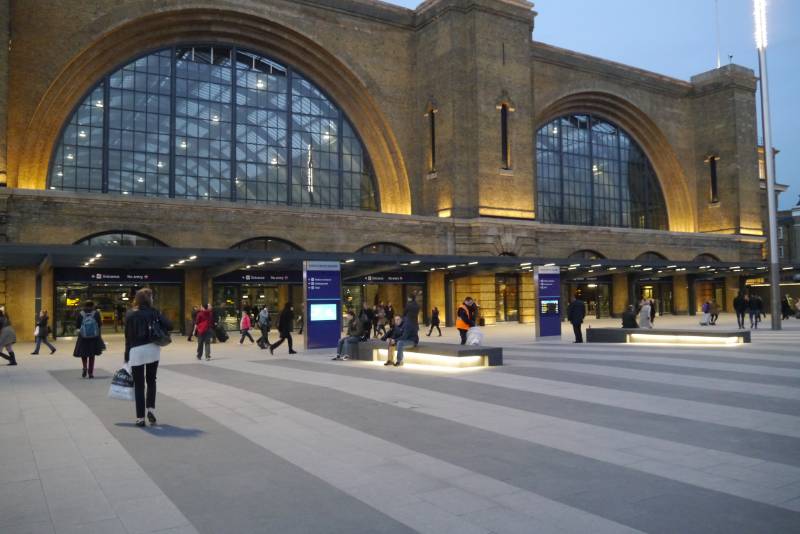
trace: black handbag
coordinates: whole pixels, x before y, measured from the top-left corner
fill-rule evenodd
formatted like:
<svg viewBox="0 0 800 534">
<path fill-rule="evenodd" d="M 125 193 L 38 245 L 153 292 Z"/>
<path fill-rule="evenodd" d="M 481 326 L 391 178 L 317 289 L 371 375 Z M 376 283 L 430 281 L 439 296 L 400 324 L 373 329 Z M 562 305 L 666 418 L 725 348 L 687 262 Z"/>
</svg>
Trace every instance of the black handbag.
<svg viewBox="0 0 800 534">
<path fill-rule="evenodd" d="M 171 335 L 163 326 L 160 319 L 160 314 L 157 312 L 153 312 L 153 317 L 149 325 L 149 336 L 150 342 L 161 347 L 167 346 L 172 342 Z"/>
</svg>

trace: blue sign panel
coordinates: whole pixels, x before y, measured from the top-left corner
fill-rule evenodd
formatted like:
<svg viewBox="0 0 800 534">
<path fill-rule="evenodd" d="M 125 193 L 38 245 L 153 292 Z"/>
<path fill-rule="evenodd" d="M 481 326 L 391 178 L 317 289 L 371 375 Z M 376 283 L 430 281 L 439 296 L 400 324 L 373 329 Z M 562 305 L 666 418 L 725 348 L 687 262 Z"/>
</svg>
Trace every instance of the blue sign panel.
<svg viewBox="0 0 800 534">
<path fill-rule="evenodd" d="M 268 271 L 246 270 L 238 270 L 219 276 L 214 279 L 214 283 L 243 284 L 252 284 L 256 285 L 261 284 L 271 285 L 290 284 L 302 284 L 302 273 L 299 271 Z"/>
<path fill-rule="evenodd" d="M 407 272 L 392 272 L 388 273 L 384 272 L 362 276 L 345 280 L 345 284 L 405 284 L 422 285 L 426 284 L 427 278 L 427 273 Z"/>
<path fill-rule="evenodd" d="M 184 274 L 183 270 L 127 269 L 104 269 L 82 268 L 56 268 L 54 272 L 55 282 L 78 282 L 101 283 L 117 283 L 129 285 L 140 285 L 156 283 L 184 283 Z"/>
<path fill-rule="evenodd" d="M 561 337 L 561 319 L 560 300 L 561 296 L 560 279 L 560 269 L 556 267 L 539 267 L 535 269 L 534 278 L 537 293 L 536 314 L 536 337 Z"/>
<path fill-rule="evenodd" d="M 337 347 L 341 332 L 341 279 L 340 264 L 336 262 L 306 261 L 303 268 L 303 277 L 305 301 L 306 335 L 305 344 L 308 349 Z"/>
</svg>

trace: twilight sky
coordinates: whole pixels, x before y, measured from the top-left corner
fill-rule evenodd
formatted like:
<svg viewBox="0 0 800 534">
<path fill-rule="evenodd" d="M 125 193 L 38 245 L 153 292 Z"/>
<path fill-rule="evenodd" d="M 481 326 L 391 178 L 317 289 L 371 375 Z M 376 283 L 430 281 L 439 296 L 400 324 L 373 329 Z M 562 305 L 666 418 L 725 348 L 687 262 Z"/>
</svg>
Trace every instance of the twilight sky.
<svg viewBox="0 0 800 534">
<path fill-rule="evenodd" d="M 685 80 L 696 74 L 716 68 L 716 45 L 714 15 L 714 0 L 533 0 L 538 13 L 533 36 L 535 40 L 604 58 Z M 789 191 L 781 195 L 780 206 L 783 210 L 796 204 L 800 193 L 800 74 L 800 0 L 769 0 L 768 25 L 769 39 L 768 58 L 774 146 L 781 151 L 777 158 L 777 182 L 790 185 Z M 752 0 L 719 0 L 721 54 L 724 65 L 733 54 L 733 62 L 757 70 L 757 54 L 755 49 Z M 388 2 L 412 8 L 421 2 L 414 0 L 389 0 Z"/>
</svg>

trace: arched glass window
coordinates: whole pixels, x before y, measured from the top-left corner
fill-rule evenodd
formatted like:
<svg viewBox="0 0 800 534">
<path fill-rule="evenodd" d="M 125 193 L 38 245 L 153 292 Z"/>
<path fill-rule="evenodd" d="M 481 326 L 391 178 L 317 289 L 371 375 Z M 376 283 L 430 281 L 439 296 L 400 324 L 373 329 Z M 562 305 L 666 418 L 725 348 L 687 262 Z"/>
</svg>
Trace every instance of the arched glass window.
<svg viewBox="0 0 800 534">
<path fill-rule="evenodd" d="M 721 260 L 716 256 L 712 254 L 704 253 L 706 254 L 701 254 L 695 257 L 693 261 L 697 262 L 710 263 L 717 263 Z"/>
<path fill-rule="evenodd" d="M 232 246 L 231 249 L 255 250 L 269 252 L 301 251 L 304 249 L 293 243 L 282 239 L 271 237 L 263 237 L 245 240 Z"/>
<path fill-rule="evenodd" d="M 384 242 L 379 242 L 368 245 L 356 251 L 356 253 L 365 254 L 399 255 L 413 254 L 413 252 L 404 246 L 392 243 Z"/>
<path fill-rule="evenodd" d="M 99 246 L 117 246 L 140 247 L 167 247 L 164 243 L 152 237 L 146 235 L 130 232 L 106 232 L 90 236 L 73 243 L 76 245 Z"/>
<path fill-rule="evenodd" d="M 642 228 L 668 230 L 666 206 L 656 173 L 641 147 L 625 132 L 612 123 L 591 115 L 577 114 L 558 118 L 539 129 L 536 138 L 538 220 L 547 223 Z"/>
<path fill-rule="evenodd" d="M 605 256 L 595 251 L 589 250 L 579 250 L 569 255 L 568 259 L 577 259 L 592 260 L 605 259 Z"/>
<path fill-rule="evenodd" d="M 190 46 L 166 49 L 142 57 L 103 78 L 72 114 L 54 151 L 49 176 L 50 189 L 130 195 L 369 210 L 377 210 L 374 174 L 367 152 L 344 113 L 319 88 L 295 70 L 256 53 L 233 47 Z"/>
<path fill-rule="evenodd" d="M 641 261 L 668 261 L 668 259 L 663 255 L 659 253 L 650 251 L 637 255 L 636 260 Z"/>
</svg>

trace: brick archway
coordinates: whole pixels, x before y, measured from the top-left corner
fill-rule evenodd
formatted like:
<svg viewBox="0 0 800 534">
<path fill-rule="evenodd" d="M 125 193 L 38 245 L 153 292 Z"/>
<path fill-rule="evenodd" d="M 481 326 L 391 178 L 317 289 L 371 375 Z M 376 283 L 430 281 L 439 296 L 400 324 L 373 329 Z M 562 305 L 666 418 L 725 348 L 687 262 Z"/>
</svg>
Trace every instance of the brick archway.
<svg viewBox="0 0 800 534">
<path fill-rule="evenodd" d="M 578 113 L 589 113 L 611 121 L 626 131 L 641 147 L 651 162 L 656 172 L 666 204 L 670 231 L 687 232 L 696 232 L 696 212 L 686 176 L 670 144 L 661 130 L 645 113 L 629 102 L 615 95 L 598 92 L 580 92 L 561 98 L 547 106 L 535 119 L 535 131 L 551 121 L 561 116 Z"/>
<path fill-rule="evenodd" d="M 410 188 L 406 167 L 397 141 L 386 119 L 363 82 L 340 60 L 316 42 L 296 31 L 250 13 L 211 7 L 179 9 L 160 12 L 131 20 L 109 30 L 74 58 L 53 81 L 38 105 L 29 123 L 21 153 L 17 175 L 17 187 L 44 189 L 51 154 L 61 128 L 74 107 L 102 77 L 141 53 L 180 44 L 193 42 L 233 44 L 261 52 L 296 68 L 330 94 L 357 130 L 369 154 L 375 171 L 381 211 L 386 213 L 411 214 Z"/>
</svg>

